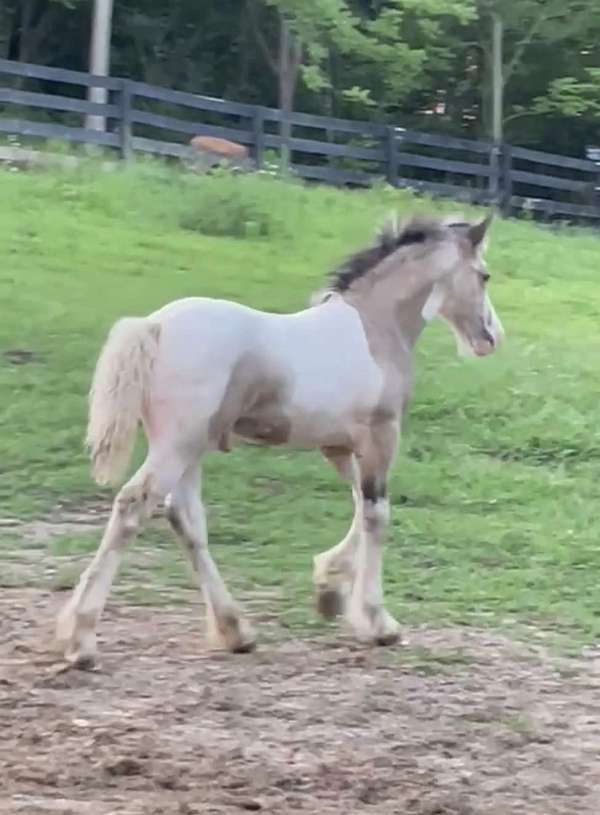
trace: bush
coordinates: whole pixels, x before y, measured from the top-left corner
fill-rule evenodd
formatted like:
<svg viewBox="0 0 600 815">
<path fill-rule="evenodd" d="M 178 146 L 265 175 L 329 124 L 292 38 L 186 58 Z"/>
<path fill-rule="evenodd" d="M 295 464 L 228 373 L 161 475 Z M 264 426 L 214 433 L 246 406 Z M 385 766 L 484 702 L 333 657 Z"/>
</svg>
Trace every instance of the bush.
<svg viewBox="0 0 600 815">
<path fill-rule="evenodd" d="M 289 186 L 284 190 L 280 182 L 271 178 L 254 175 L 242 175 L 224 171 L 197 179 L 197 198 L 192 207 L 187 209 L 180 217 L 180 227 L 209 235 L 240 238 L 247 237 L 265 237 L 286 234 L 289 228 L 289 220 L 281 215 L 281 206 L 285 206 Z"/>
</svg>

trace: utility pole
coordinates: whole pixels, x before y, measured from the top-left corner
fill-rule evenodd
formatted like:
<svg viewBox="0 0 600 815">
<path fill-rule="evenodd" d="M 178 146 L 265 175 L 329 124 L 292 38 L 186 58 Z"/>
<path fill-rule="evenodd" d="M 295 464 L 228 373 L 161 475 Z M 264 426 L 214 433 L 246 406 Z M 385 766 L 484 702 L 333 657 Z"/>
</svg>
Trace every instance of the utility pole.
<svg viewBox="0 0 600 815">
<path fill-rule="evenodd" d="M 497 12 L 492 12 L 492 138 L 495 144 L 500 145 L 503 140 L 503 91 L 504 87 L 503 68 L 503 23 L 501 18 Z"/>
<path fill-rule="evenodd" d="M 89 73 L 100 76 L 108 76 L 110 61 L 110 48 L 113 0 L 94 0 L 89 55 Z M 106 118 L 95 114 L 87 114 L 85 124 L 86 128 L 105 132 L 106 126 Z M 88 90 L 88 101 L 103 104 L 107 102 L 107 88 L 91 87 Z"/>
</svg>

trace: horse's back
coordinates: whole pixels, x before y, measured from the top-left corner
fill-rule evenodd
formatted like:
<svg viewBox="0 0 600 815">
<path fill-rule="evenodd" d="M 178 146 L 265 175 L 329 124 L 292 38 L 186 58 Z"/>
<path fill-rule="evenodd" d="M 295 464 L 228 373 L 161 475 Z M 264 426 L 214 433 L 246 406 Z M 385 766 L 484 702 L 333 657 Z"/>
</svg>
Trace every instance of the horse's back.
<svg viewBox="0 0 600 815">
<path fill-rule="evenodd" d="M 251 345 L 255 342 L 260 321 L 260 312 L 232 301 L 197 297 L 174 301 L 147 317 L 150 321 L 160 326 L 160 341 L 162 364 L 187 371 L 210 360 L 212 368 L 234 363 L 241 347 Z"/>
</svg>

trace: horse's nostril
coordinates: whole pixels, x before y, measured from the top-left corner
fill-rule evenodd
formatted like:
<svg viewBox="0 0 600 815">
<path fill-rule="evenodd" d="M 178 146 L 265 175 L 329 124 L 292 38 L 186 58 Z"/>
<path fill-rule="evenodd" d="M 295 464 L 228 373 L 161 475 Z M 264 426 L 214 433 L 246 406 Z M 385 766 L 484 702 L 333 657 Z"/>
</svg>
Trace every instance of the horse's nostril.
<svg viewBox="0 0 600 815">
<path fill-rule="evenodd" d="M 494 348 L 496 344 L 496 343 L 494 335 L 486 328 L 484 328 L 484 337 Z"/>
</svg>

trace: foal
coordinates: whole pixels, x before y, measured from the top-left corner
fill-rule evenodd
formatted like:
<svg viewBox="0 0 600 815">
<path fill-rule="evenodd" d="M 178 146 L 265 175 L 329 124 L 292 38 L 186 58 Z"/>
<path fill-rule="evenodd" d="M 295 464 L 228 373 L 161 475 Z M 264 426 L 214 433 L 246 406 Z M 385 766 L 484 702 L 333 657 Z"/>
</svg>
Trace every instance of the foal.
<svg viewBox="0 0 600 815">
<path fill-rule="evenodd" d="M 503 333 L 487 292 L 483 245 L 490 219 L 474 224 L 416 217 L 403 225 L 388 224 L 373 245 L 351 256 L 333 275 L 328 287 L 311 308 L 289 315 L 268 314 L 226 301 L 198 298 L 175 301 L 147 317 L 122 319 L 114 325 L 98 361 L 91 390 L 87 441 L 97 482 L 109 483 L 126 468 L 139 420 L 148 438 L 148 456 L 142 466 L 117 494 L 102 542 L 57 621 L 57 638 L 68 660 L 83 668 L 94 663 L 97 626 L 124 548 L 163 499 L 171 525 L 186 547 L 206 603 L 209 634 L 214 643 L 236 652 L 252 650 L 255 640 L 251 627 L 236 605 L 209 552 L 205 514 L 199 491 L 201 457 L 212 450 L 228 451 L 236 436 L 255 443 L 319 449 L 353 487 L 354 519 L 345 539 L 313 560 L 318 609 L 326 616 L 343 615 L 359 640 L 387 645 L 399 639 L 399 623 L 384 609 L 381 576 L 382 548 L 389 510 L 385 484 L 396 450 L 401 418 L 410 396 L 413 349 L 426 322 L 439 314 L 455 332 L 459 349 L 480 356 L 492 353 Z"/>
</svg>

